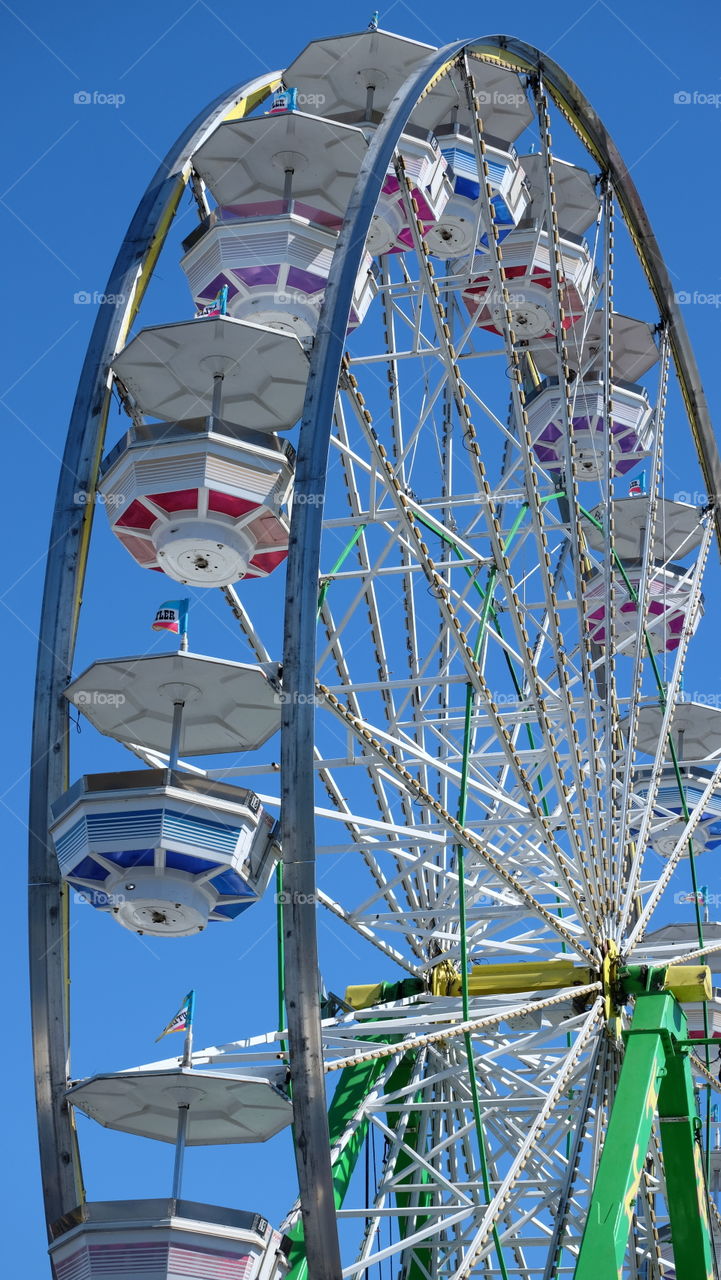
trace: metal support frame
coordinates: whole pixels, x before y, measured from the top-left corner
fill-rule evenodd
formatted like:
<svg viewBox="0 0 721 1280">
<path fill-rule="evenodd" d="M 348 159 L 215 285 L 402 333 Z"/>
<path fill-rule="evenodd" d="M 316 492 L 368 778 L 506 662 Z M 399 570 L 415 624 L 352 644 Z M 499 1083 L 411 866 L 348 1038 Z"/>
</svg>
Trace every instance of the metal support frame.
<svg viewBox="0 0 721 1280">
<path fill-rule="evenodd" d="M 637 192 L 613 143 L 587 101 L 562 70 L 530 45 L 500 35 L 469 42 L 460 41 L 432 53 L 401 88 L 377 131 L 356 183 L 332 266 L 313 354 L 299 447 L 295 502 L 288 563 L 284 667 L 285 702 L 282 741 L 283 830 L 288 904 L 284 911 L 289 1035 L 294 1092 L 296 1148 L 309 1272 L 313 1280 L 339 1280 L 340 1270 L 321 1046 L 314 909 L 315 869 L 313 723 L 314 660 L 322 506 L 331 425 L 353 287 L 371 217 L 389 162 L 415 102 L 465 49 L 509 70 L 542 77 L 550 95 L 611 180 L 665 323 L 709 492 L 721 492 L 721 467 L 696 366 L 667 274 Z M 123 300 L 100 310 L 88 350 L 69 429 L 50 541 L 40 638 L 33 737 L 30 822 L 30 938 L 33 1021 L 41 1159 L 48 1221 L 52 1222 L 78 1203 L 80 1174 L 71 1119 L 64 1099 L 69 1041 L 67 995 L 67 902 L 47 836 L 48 803 L 66 787 L 68 766 L 67 712 L 62 695 L 71 667 L 92 519 L 92 502 L 78 508 L 71 497 L 78 488 L 94 493 L 110 397 L 109 362 L 126 338 L 189 176 L 191 154 L 219 122 L 263 97 L 279 78 L 266 75 L 221 97 L 184 132 L 150 184 L 123 243 L 106 290 Z"/>
<path fill-rule="evenodd" d="M 317 606 L 323 502 L 328 453 L 347 324 L 356 277 L 375 205 L 394 150 L 416 101 L 465 49 L 511 71 L 542 76 L 547 90 L 604 171 L 609 174 L 654 295 L 665 323 L 709 492 L 721 492 L 721 464 L 698 372 L 671 283 L 639 196 L 618 151 L 590 104 L 559 66 L 530 45 L 501 35 L 454 43 L 430 55 L 400 88 L 379 126 L 357 177 L 333 260 L 313 351 L 299 442 L 288 562 L 283 667 L 285 693 L 281 744 L 282 831 L 287 899 L 284 926 L 288 974 L 288 1020 L 295 1115 L 296 1155 L 310 1271 L 314 1280 L 341 1280 L 341 1263 L 333 1201 L 323 1069 L 318 982 L 318 958 L 314 903 L 316 899 L 313 744 Z M 721 535 L 721 516 L 716 512 L 717 535 Z"/>
<path fill-rule="evenodd" d="M 341 1207 L 366 1136 L 368 1125 L 367 1116 L 358 1121 L 358 1113 L 382 1074 L 384 1062 L 381 1058 L 345 1068 L 338 1081 L 328 1114 L 328 1121 L 331 1144 L 337 1155 L 332 1160 L 334 1209 Z M 291 1243 L 288 1255 L 289 1270 L 286 1280 L 308 1280 L 307 1249 L 303 1221 L 300 1217 L 286 1233 Z M 352 1132 L 342 1147 L 338 1145 L 350 1126 Z"/>
<path fill-rule="evenodd" d="M 68 708 L 63 692 L 71 673 L 92 523 L 94 497 L 111 397 L 110 361 L 125 342 L 191 173 L 191 155 L 220 121 L 244 115 L 274 87 L 281 73 L 255 78 L 220 95 L 182 132 L 151 180 L 137 208 L 108 279 L 105 293 L 118 301 L 100 306 L 84 361 L 66 440 L 50 534 L 39 636 L 31 755 L 29 817 L 29 952 L 33 1045 L 40 1159 L 46 1218 L 49 1225 L 73 1209 L 82 1199 L 82 1179 L 73 1120 L 65 1099 L 69 1066 L 69 999 L 68 898 L 48 835 L 49 804 L 67 788 L 69 763 Z M 73 497 L 80 489 L 88 498 L 82 505 Z"/>
<path fill-rule="evenodd" d="M 686 1017 L 671 991 L 650 991 L 639 994 L 629 1032 L 624 1033 L 626 1050 L 576 1268 L 574 1280 L 619 1280 L 622 1274 L 636 1198 L 658 1108 L 676 1274 L 686 1280 L 712 1280 L 716 1273 L 708 1213 L 700 1141 L 701 1122 L 698 1116 L 688 1049 L 685 1045 Z"/>
</svg>

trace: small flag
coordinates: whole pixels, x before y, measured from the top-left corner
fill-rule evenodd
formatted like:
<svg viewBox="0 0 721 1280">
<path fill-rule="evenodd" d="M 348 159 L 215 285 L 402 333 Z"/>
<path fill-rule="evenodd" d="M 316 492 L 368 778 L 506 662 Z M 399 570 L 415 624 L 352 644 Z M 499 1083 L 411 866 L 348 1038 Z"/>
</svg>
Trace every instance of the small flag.
<svg viewBox="0 0 721 1280">
<path fill-rule="evenodd" d="M 228 286 L 224 284 L 213 301 L 196 311 L 195 318 L 218 316 L 223 316 L 227 315 Z"/>
<path fill-rule="evenodd" d="M 368 29 L 372 31 L 378 30 L 379 18 L 379 11 L 374 11 L 374 12 L 368 25 Z"/>
<path fill-rule="evenodd" d="M 292 87 L 290 88 L 282 88 L 274 93 L 271 106 L 268 114 L 273 114 L 297 110 L 297 88 Z"/>
<path fill-rule="evenodd" d="M 166 1035 L 173 1032 L 190 1030 L 192 1027 L 195 991 L 191 991 L 186 996 L 182 1006 L 175 1016 L 156 1039 L 156 1043 Z"/>
<path fill-rule="evenodd" d="M 187 624 L 190 599 L 163 602 L 156 612 L 152 627 L 153 631 L 165 631 L 173 634 L 184 635 L 187 631 Z"/>
<path fill-rule="evenodd" d="M 629 496 L 645 496 L 646 492 L 646 479 L 645 472 L 642 472 L 630 482 L 629 489 Z"/>
</svg>

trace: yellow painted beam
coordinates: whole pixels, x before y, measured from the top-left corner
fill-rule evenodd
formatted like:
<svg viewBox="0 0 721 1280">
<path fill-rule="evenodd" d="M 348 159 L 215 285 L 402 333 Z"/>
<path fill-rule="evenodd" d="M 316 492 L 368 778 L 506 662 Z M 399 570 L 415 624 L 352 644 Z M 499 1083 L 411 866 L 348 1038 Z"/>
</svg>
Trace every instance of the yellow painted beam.
<svg viewBox="0 0 721 1280">
<path fill-rule="evenodd" d="M 696 1003 L 705 1002 L 713 998 L 713 991 L 710 968 L 707 966 L 685 965 L 670 966 L 667 970 L 664 986 L 664 990 L 670 991 L 680 1003 Z"/>
<path fill-rule="evenodd" d="M 474 966 L 469 973 L 468 986 L 470 996 L 499 995 L 561 989 L 565 987 L 584 986 L 595 980 L 595 974 L 590 968 L 578 966 L 570 958 L 553 961 L 494 964 Z M 401 985 L 404 990 L 396 989 L 395 984 L 381 983 L 350 986 L 345 993 L 346 1003 L 355 1009 L 359 1010 L 423 990 L 422 983 L 411 980 Z M 432 996 L 461 996 L 461 977 L 459 971 L 447 960 L 434 967 L 429 981 Z"/>
<path fill-rule="evenodd" d="M 382 983 L 349 986 L 345 993 L 345 1002 L 356 1010 L 365 1009 L 382 1002 L 384 988 L 386 984 Z"/>
<path fill-rule="evenodd" d="M 469 976 L 469 994 L 473 996 L 496 994 L 500 995 L 539 990 L 548 990 L 585 985 L 594 980 L 593 971 L 586 967 L 579 967 L 570 959 L 532 963 L 514 963 L 473 966 Z M 451 985 L 450 995 L 460 994 L 461 980 L 459 974 Z"/>
</svg>

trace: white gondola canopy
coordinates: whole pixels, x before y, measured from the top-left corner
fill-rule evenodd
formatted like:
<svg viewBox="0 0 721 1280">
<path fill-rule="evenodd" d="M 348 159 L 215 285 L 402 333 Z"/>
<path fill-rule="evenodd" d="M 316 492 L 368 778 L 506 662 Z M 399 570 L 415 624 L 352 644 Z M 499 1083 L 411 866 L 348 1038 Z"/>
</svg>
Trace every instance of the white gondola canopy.
<svg viewBox="0 0 721 1280">
<path fill-rule="evenodd" d="M 611 373 L 613 378 L 624 382 L 637 383 L 659 359 L 653 325 L 613 311 L 611 320 L 612 338 L 610 346 Z M 569 367 L 574 374 L 581 371 L 584 378 L 592 372 L 600 373 L 604 365 L 607 324 L 604 309 L 594 311 L 585 329 L 576 328 L 568 336 L 566 352 Z M 534 359 L 539 371 L 544 374 L 555 375 L 558 371 L 558 357 L 554 348 L 540 344 L 534 350 Z"/>
<path fill-rule="evenodd" d="M 286 211 L 290 200 L 299 216 L 334 227 L 340 227 L 367 145 L 364 134 L 357 128 L 299 112 L 289 111 L 221 124 L 194 155 L 194 165 L 219 205 L 239 218 L 278 214 Z"/>
<path fill-rule="evenodd" d="M 102 733 L 126 744 L 138 744 L 148 749 L 168 753 L 170 746 L 175 702 L 184 704 L 179 744 L 180 755 L 196 756 L 253 750 L 263 745 L 280 727 L 281 709 L 277 664 L 257 665 L 245 664 L 184 651 L 102 660 L 93 663 L 65 689 L 65 696 Z"/>
<path fill-rule="evenodd" d="M 677 756 L 681 762 L 701 762 L 711 759 L 715 760 L 721 753 L 721 709 L 718 705 L 718 695 L 709 695 L 714 701 L 705 703 L 691 699 L 678 701 L 673 713 L 671 732 Z M 636 724 L 636 743 L 639 750 L 648 755 L 655 755 L 665 711 L 658 705 L 641 705 L 638 710 Z M 624 719 L 620 725 L 622 732 L 628 733 L 628 720 Z"/>
<path fill-rule="evenodd" d="M 593 177 L 584 169 L 559 159 L 553 159 L 552 165 L 555 206 L 560 232 L 582 235 L 599 216 L 600 203 Z M 544 156 L 539 153 L 520 156 L 520 161 L 532 202 L 532 216 L 543 219 L 547 206 L 546 165 Z"/>
<path fill-rule="evenodd" d="M 698 507 L 663 498 L 657 501 L 653 538 L 646 537 L 650 516 L 649 497 L 643 495 L 613 500 L 614 550 L 622 561 L 641 560 L 648 539 L 648 554 L 654 561 L 683 560 L 700 546 L 703 536 L 703 527 L 699 519 Z M 604 504 L 600 504 L 590 512 L 601 527 L 589 520 L 583 521 L 583 531 L 589 547 L 600 553 L 605 552 L 606 540 L 607 514 Z"/>
<path fill-rule="evenodd" d="M 111 365 L 144 413 L 169 421 L 198 418 L 212 413 L 215 379 L 222 378 L 222 419 L 230 423 L 255 431 L 285 431 L 296 423 L 302 410 L 308 374 L 308 360 L 295 335 L 217 315 L 144 329 L 115 358 Z"/>
<path fill-rule="evenodd" d="M 68 1090 L 67 1097 L 74 1106 L 105 1127 L 151 1139 L 175 1144 L 177 1137 L 179 1107 L 189 1108 L 184 1142 L 188 1146 L 265 1142 L 289 1125 L 292 1119 L 292 1103 L 276 1082 L 267 1077 L 178 1067 L 164 1070 L 138 1070 L 97 1075 L 75 1084 Z"/>
</svg>

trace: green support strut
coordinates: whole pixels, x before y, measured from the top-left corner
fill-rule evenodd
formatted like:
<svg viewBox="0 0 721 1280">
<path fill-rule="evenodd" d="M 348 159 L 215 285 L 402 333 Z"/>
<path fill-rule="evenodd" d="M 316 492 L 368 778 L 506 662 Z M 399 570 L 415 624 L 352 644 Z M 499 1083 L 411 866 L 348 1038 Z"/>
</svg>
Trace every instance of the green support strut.
<svg viewBox="0 0 721 1280">
<path fill-rule="evenodd" d="M 575 1280 L 621 1280 L 636 1196 L 649 1143 L 656 1110 L 659 1114 L 671 1232 L 676 1274 L 684 1280 L 714 1280 L 715 1270 L 699 1140 L 700 1129 L 688 1052 L 683 1043 L 687 1035 L 686 1016 L 671 992 L 638 993 L 630 1029 L 624 1034 L 626 1049 L 575 1273 Z"/>
</svg>

